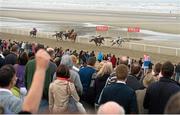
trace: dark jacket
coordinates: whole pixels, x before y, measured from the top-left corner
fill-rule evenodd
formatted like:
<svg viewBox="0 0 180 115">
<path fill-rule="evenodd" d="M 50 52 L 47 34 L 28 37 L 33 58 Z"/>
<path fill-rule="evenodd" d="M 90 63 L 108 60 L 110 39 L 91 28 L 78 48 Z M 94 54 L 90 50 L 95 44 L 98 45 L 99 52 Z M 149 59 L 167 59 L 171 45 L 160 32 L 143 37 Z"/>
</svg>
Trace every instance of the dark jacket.
<svg viewBox="0 0 180 115">
<path fill-rule="evenodd" d="M 106 81 L 110 75 L 111 74 L 105 74 L 102 76 L 98 76 L 95 80 L 94 87 L 94 91 L 95 99 L 96 103 L 97 103 L 101 92 L 105 85 Z"/>
<path fill-rule="evenodd" d="M 180 91 L 180 85 L 176 82 L 175 81 L 170 79 L 167 77 L 163 77 L 159 79 L 161 80 L 160 81 L 153 83 L 148 87 L 145 95 L 144 102 L 143 104 L 145 109 L 148 109 L 150 114 L 163 114 L 164 112 L 165 107 L 167 102 L 170 98 L 171 96 Z"/>
<path fill-rule="evenodd" d="M 180 73 L 180 64 L 178 64 L 175 69 L 176 74 L 177 73 Z"/>
<path fill-rule="evenodd" d="M 139 82 L 141 81 L 138 81 L 137 77 L 133 76 L 134 75 L 129 75 L 127 78 L 126 83 L 128 86 L 135 90 L 144 89 L 144 87 L 142 83 Z"/>
<path fill-rule="evenodd" d="M 102 97 L 100 101 L 100 104 L 103 104 L 109 101 L 113 101 L 116 102 L 122 106 L 125 110 L 126 114 L 135 113 L 137 113 L 138 109 L 137 111 L 137 104 L 135 91 L 129 87 L 125 84 L 121 83 L 113 83 L 104 88 L 102 95 Z"/>
<path fill-rule="evenodd" d="M 1 56 L 0 59 L 0 68 L 4 65 L 5 61 Z"/>
<path fill-rule="evenodd" d="M 17 64 L 18 58 L 17 60 L 17 55 L 13 53 L 8 54 L 5 58 L 5 64 L 13 64 L 11 65 Z"/>
</svg>

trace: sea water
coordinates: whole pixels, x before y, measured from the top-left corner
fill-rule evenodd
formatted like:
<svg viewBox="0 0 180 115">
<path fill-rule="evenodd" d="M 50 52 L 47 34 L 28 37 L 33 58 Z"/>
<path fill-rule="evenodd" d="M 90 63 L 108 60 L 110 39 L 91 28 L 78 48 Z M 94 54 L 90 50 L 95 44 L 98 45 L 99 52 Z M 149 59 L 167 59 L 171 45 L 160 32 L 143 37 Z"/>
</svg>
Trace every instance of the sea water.
<svg viewBox="0 0 180 115">
<path fill-rule="evenodd" d="M 165 13 L 180 13 L 180 0 L 0 0 L 1 9 L 2 8 L 24 8 L 47 9 L 78 9 L 97 10 L 101 10 L 120 11 L 127 11 L 146 12 L 153 12 L 158 13 L 156 12 Z"/>
</svg>

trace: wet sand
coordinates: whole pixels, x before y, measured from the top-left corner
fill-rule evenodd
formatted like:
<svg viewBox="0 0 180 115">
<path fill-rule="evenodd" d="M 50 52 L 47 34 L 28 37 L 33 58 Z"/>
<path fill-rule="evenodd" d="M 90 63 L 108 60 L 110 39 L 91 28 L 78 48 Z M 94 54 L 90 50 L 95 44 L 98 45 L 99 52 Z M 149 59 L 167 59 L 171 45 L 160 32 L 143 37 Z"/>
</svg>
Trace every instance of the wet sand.
<svg viewBox="0 0 180 115">
<path fill-rule="evenodd" d="M 110 26 L 123 27 L 121 28 L 132 27 L 139 27 L 142 29 L 150 30 L 155 31 L 161 32 L 168 33 L 180 34 L 180 14 L 168 14 L 156 13 L 158 14 L 152 13 L 147 13 L 127 12 L 121 12 L 101 11 L 80 10 L 52 10 L 48 11 L 36 10 L 21 10 L 23 9 L 15 10 L 2 10 L 1 8 L 0 12 L 0 16 L 3 17 L 11 17 L 23 19 L 32 20 L 36 20 L 57 21 L 62 21 L 82 23 L 91 23 L 102 24 Z"/>
</svg>

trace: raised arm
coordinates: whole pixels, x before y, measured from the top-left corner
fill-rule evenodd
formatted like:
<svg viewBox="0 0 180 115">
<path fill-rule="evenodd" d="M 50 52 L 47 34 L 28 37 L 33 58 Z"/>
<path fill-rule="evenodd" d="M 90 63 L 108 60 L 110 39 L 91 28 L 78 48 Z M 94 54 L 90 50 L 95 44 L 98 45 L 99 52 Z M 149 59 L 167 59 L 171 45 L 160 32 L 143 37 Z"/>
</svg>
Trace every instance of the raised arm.
<svg viewBox="0 0 180 115">
<path fill-rule="evenodd" d="M 38 51 L 35 57 L 36 63 L 36 69 L 34 75 L 32 84 L 28 93 L 26 97 L 25 98 L 22 109 L 22 111 L 26 111 L 32 113 L 37 113 L 40 103 L 42 95 L 44 83 L 46 70 L 48 66 L 50 58 L 49 54 L 44 50 L 43 51 L 42 49 Z"/>
</svg>

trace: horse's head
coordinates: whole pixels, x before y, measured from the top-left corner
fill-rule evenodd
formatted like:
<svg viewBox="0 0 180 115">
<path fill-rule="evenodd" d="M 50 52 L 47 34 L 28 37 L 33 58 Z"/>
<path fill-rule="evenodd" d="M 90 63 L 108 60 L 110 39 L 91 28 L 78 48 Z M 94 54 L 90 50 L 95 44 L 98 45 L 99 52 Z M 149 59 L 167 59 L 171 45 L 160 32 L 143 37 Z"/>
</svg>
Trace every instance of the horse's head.
<svg viewBox="0 0 180 115">
<path fill-rule="evenodd" d="M 101 40 L 104 41 L 104 37 L 101 37 Z"/>
</svg>

